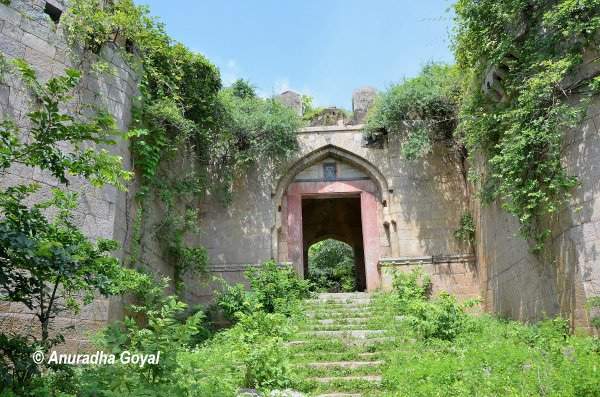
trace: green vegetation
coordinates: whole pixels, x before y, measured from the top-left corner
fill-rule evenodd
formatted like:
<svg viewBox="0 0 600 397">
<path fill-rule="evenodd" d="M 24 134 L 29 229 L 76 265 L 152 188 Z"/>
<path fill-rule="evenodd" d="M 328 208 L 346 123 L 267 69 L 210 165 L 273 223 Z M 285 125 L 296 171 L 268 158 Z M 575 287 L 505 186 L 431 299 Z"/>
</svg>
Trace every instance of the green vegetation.
<svg viewBox="0 0 600 397">
<path fill-rule="evenodd" d="M 22 303 L 35 313 L 40 322 L 40 337 L 1 334 L 2 391 L 22 395 L 99 395 L 140 395 L 165 390 L 166 395 L 180 395 L 174 383 L 180 371 L 218 370 L 216 354 L 212 368 L 196 364 L 202 356 L 188 355 L 207 334 L 202 312 L 192 315 L 176 297 L 164 298 L 163 287 L 152 287 L 151 278 L 124 268 L 109 254 L 117 248 L 113 241 L 90 242 L 73 223 L 70 212 L 77 206 L 76 195 L 56 189 L 51 199 L 28 206 L 24 203 L 39 187 L 18 184 L 1 192 L 2 238 L 0 249 L 2 300 Z M 180 292 L 182 274 L 202 272 L 208 259 L 204 248 L 186 244 L 186 234 L 195 231 L 198 223 L 197 202 L 209 191 L 220 194 L 227 201 L 235 176 L 260 160 L 266 166 L 284 157 L 296 148 L 295 132 L 301 122 L 293 112 L 272 100 L 257 98 L 252 87 L 242 80 L 229 89 L 222 89 L 218 70 L 203 57 L 170 40 L 161 24 L 149 16 L 147 9 L 130 2 L 74 1 L 61 22 L 74 53 L 85 59 L 91 53 L 100 54 L 105 44 L 114 42 L 134 69 L 140 59 L 143 73 L 132 129 L 128 134 L 140 183 L 130 266 L 144 271 L 140 246 L 143 230 L 154 229 L 163 247 L 163 256 L 175 266 L 175 285 Z M 28 143 L 21 142 L 23 135 L 10 120 L 2 121 L 0 163 L 2 174 L 17 163 L 47 171 L 67 186 L 75 175 L 98 187 L 109 183 L 123 190 L 133 174 L 123 170 L 120 158 L 94 146 L 113 144 L 118 133 L 110 115 L 98 109 L 89 122 L 62 111 L 83 72 L 69 69 L 66 76 L 55 78 L 42 85 L 37 80 L 34 71 L 21 61 L 14 62 L 34 98 L 35 108 L 29 115 Z M 88 304 L 96 294 L 121 295 L 135 292 L 142 306 L 129 309 L 137 314 L 107 331 L 100 340 L 101 346 L 117 351 L 126 347 L 137 352 L 158 349 L 174 353 L 157 367 L 132 372 L 131 367 L 98 368 L 79 372 L 63 366 L 35 366 L 30 354 L 38 348 L 46 352 L 63 340 L 64 330 L 51 330 L 55 317 L 66 311 L 77 312 L 81 303 Z M 308 289 L 299 281 L 295 284 L 290 270 L 281 270 L 289 280 L 278 297 L 257 287 L 251 312 L 237 315 L 238 324 L 202 348 L 213 355 L 225 348 L 238 353 L 229 369 L 237 371 L 240 364 L 247 366 L 241 382 L 225 379 L 233 390 L 241 386 L 270 387 L 286 379 L 268 371 L 280 364 L 278 347 L 286 317 L 276 311 L 293 311 L 294 296 L 288 294 L 296 288 Z M 211 371 L 212 380 L 197 379 L 189 385 L 191 395 L 218 395 L 207 390 L 230 395 L 226 384 L 214 384 L 222 374 Z M 143 227 L 149 204 L 157 197 L 165 214 L 158 224 Z M 162 171 L 167 163 L 184 157 L 191 159 L 186 173 L 174 175 Z M 262 280 L 262 272 L 256 272 L 256 282 L 267 290 L 285 278 Z M 91 70 L 110 72 L 99 56 Z M 71 145 L 70 153 L 59 145 Z M 271 266 L 274 277 L 281 272 Z M 2 60 L 3 73 L 8 65 Z"/>
<path fill-rule="evenodd" d="M 299 376 L 319 376 L 327 373 L 322 367 L 293 371 L 291 365 L 341 352 L 337 359 L 358 359 L 370 352 L 387 363 L 374 366 L 385 374 L 381 386 L 354 380 L 339 387 L 371 395 L 462 396 L 514 395 L 597 396 L 600 389 L 600 344 L 597 338 L 570 335 L 567 322 L 559 318 L 528 325 L 469 314 L 476 302 L 459 302 L 446 292 L 431 298 L 431 281 L 420 270 L 395 276 L 393 293 L 379 295 L 369 313 L 378 313 L 364 325 L 370 330 L 384 329 L 386 339 L 370 344 L 347 346 L 343 342 L 296 333 L 328 315 L 351 331 L 357 311 L 315 312 L 313 319 L 302 318 L 300 301 L 309 296 L 310 282 L 299 280 L 293 270 L 270 261 L 248 272 L 249 292 L 241 285 L 224 285 L 216 303 L 233 325 L 213 334 L 208 311 L 189 308 L 176 296 L 167 296 L 168 279 L 158 284 L 151 277 L 125 267 L 111 254 L 117 249 L 115 241 L 91 241 L 75 225 L 73 214 L 78 197 L 65 189 L 75 180 L 124 189 L 133 175 L 122 168 L 121 159 L 98 146 L 113 144 L 119 135 L 110 116 L 98 109 L 90 117 L 63 112 L 82 75 L 74 69 L 41 85 L 32 69 L 21 60 L 9 66 L 0 58 L 0 68 L 18 72 L 34 100 L 25 132 L 8 119 L 0 122 L 0 176 L 7 175 L 11 167 L 37 168 L 53 176 L 59 185 L 44 201 L 36 198 L 41 186 L 18 184 L 0 190 L 0 301 L 26 306 L 33 314 L 33 334 L 0 334 L 0 396 L 234 396 L 242 386 L 266 391 L 293 387 L 309 392 L 323 391 L 325 386 Z M 576 182 L 560 164 L 561 131 L 577 121 L 587 98 L 600 90 L 600 78 L 584 75 L 576 82 L 565 78 L 581 64 L 583 51 L 592 45 L 600 27 L 600 1 L 591 0 L 553 2 L 460 0 L 457 5 L 456 66 L 428 65 L 419 77 L 405 81 L 380 97 L 367 123 L 367 132 L 373 140 L 386 133 L 401 135 L 405 157 L 417 158 L 439 142 L 455 151 L 464 171 L 465 146 L 472 156 L 482 151 L 491 161 L 485 197 L 500 198 L 508 211 L 520 217 L 523 235 L 534 240 L 538 252 L 549 233 L 542 219 L 556 213 Z M 243 79 L 223 89 L 218 70 L 205 58 L 172 41 L 160 23 L 132 1 L 73 0 L 62 22 L 70 44 L 84 55 L 99 54 L 108 42 L 120 46 L 133 67 L 139 58 L 143 73 L 132 130 L 128 134 L 141 187 L 128 266 L 144 270 L 141 250 L 142 230 L 154 229 L 161 238 L 165 258 L 173 264 L 179 293 L 183 274 L 203 272 L 208 259 L 204 248 L 186 243 L 188 233 L 197 231 L 197 203 L 210 192 L 227 202 L 237 176 L 259 162 L 267 168 L 296 149 L 295 132 L 302 120 L 274 100 L 258 98 L 253 87 Z M 106 352 L 163 353 L 159 365 L 62 366 L 33 364 L 31 356 L 36 349 L 47 353 L 63 340 L 66 330 L 56 329 L 56 317 L 79 310 L 97 296 L 122 295 L 133 301 L 124 320 L 110 325 L 95 338 L 95 345 Z M 311 277 L 320 289 L 353 290 L 355 281 L 351 248 L 338 242 L 324 241 L 310 249 Z M 492 64 L 506 67 L 499 98 L 491 99 L 480 92 L 480 82 Z M 471 242 L 475 231 L 472 216 L 464 214 L 456 238 Z M 150 229 L 143 224 L 156 198 L 164 217 Z M 185 173 L 170 175 L 165 169 L 183 158 L 191 162 Z M 369 374 L 372 369 L 335 369 L 337 375 Z M 286 346 L 292 335 L 302 338 L 300 345 Z M 587 306 L 598 309 L 599 299 L 591 299 Z M 591 323 L 600 327 L 597 316 Z"/>
<path fill-rule="evenodd" d="M 143 317 L 136 315 L 125 319 L 123 323 L 115 323 L 99 336 L 97 343 L 102 350 L 118 354 L 124 351 L 151 353 L 162 351 L 160 364 L 142 367 L 122 364 L 84 368 L 72 378 L 74 395 L 92 396 L 135 396 L 148 395 L 181 396 L 235 396 L 241 387 L 256 388 L 261 390 L 284 389 L 292 384 L 288 357 L 283 345 L 285 339 L 294 329 L 293 323 L 298 309 L 299 298 L 307 296 L 306 284 L 297 278 L 291 269 L 277 266 L 272 262 L 268 262 L 251 271 L 252 288 L 245 296 L 241 305 L 244 309 L 234 312 L 236 323 L 231 328 L 218 332 L 207 339 L 199 336 L 206 335 L 204 328 L 204 312 L 186 313 L 186 305 L 174 297 L 164 297 L 161 287 L 150 288 L 144 300 L 145 305 L 131 307 L 134 313 L 145 313 Z"/>
<path fill-rule="evenodd" d="M 591 325 L 599 330 L 600 330 L 600 316 L 599 312 L 600 308 L 600 297 L 593 297 L 587 300 L 586 304 L 587 308 L 591 310 L 592 314 L 591 321 Z"/>
<path fill-rule="evenodd" d="M 270 313 L 277 313 L 292 314 L 297 302 L 309 296 L 309 289 L 310 283 L 306 280 L 299 279 L 294 269 L 288 266 L 279 266 L 275 261 L 267 261 L 258 268 L 250 268 L 245 273 L 250 285 L 250 291 L 246 291 L 243 284 L 237 284 L 233 286 L 225 284 L 223 289 L 217 294 L 217 304 L 230 321 L 235 321 L 240 312 L 249 314 L 258 309 Z"/>
<path fill-rule="evenodd" d="M 254 164 L 262 164 L 265 168 L 290 154 L 297 146 L 295 133 L 302 122 L 294 112 L 271 99 L 257 98 L 253 86 L 242 80 L 223 90 L 219 72 L 206 58 L 173 41 L 166 33 L 163 25 L 150 15 L 147 7 L 135 5 L 132 0 L 127 0 L 106 4 L 100 0 L 73 0 L 62 22 L 71 45 L 97 54 L 106 43 L 113 43 L 134 50 L 135 57 L 123 52 L 133 66 L 138 57 L 141 61 L 142 72 L 141 95 L 129 137 L 142 187 L 138 194 L 138 229 L 131 250 L 134 254 L 129 260 L 132 266 L 144 268 L 140 247 L 143 230 L 153 230 L 160 239 L 164 258 L 175 267 L 175 284 L 179 291 L 183 287 L 182 276 L 187 273 L 203 273 L 208 259 L 203 247 L 186 243 L 185 236 L 198 231 L 198 201 L 210 193 L 228 202 L 232 193 L 235 178 Z M 165 212 L 161 222 L 155 225 L 145 225 L 149 210 Z M 159 208 L 148 206 L 157 197 L 162 203 Z M 183 171 L 175 174 L 167 170 L 174 167 Z M 186 162 L 185 168 L 178 165 L 182 161 Z"/>
<path fill-rule="evenodd" d="M 349 245 L 339 241 L 330 239 L 326 239 L 311 246 L 308 253 L 308 278 L 312 283 L 314 288 L 319 291 L 340 292 L 350 292 L 356 290 L 356 279 L 354 257 L 353 249 Z"/>
<path fill-rule="evenodd" d="M 338 119 L 343 118 L 347 120 L 351 119 L 352 113 L 342 108 L 336 108 L 334 109 L 322 107 L 314 107 L 313 102 L 313 98 L 307 95 L 302 95 L 302 120 L 310 125 L 314 122 L 316 122 L 320 125 L 325 125 L 325 126 L 337 124 Z"/>
<path fill-rule="evenodd" d="M 471 315 L 466 310 L 475 303 L 458 304 L 452 296 L 444 294 L 432 299 L 426 298 L 421 287 L 413 281 L 422 278 L 418 270 L 411 274 L 398 276 L 397 286 L 403 286 L 391 294 L 382 294 L 376 300 L 374 309 L 383 314 L 378 321 L 387 327 L 389 334 L 405 340 L 384 356 L 388 364 L 384 372 L 384 384 L 389 395 L 434 396 L 485 396 L 500 395 L 523 396 L 539 395 L 568 396 L 595 396 L 600 388 L 600 379 L 596 374 L 600 367 L 600 345 L 595 338 L 569 335 L 568 322 L 559 318 L 543 321 L 536 325 L 524 325 L 517 322 L 499 320 L 487 315 Z"/>
<path fill-rule="evenodd" d="M 505 209 L 520 218 L 522 235 L 535 241 L 534 251 L 540 251 L 550 232 L 543 222 L 545 217 L 555 215 L 577 182 L 575 178 L 568 175 L 560 160 L 563 131 L 577 123 L 593 90 L 593 76 L 582 74 L 575 81 L 566 77 L 570 74 L 576 72 L 586 50 L 595 46 L 594 41 L 600 26 L 600 1 L 582 1 L 540 2 L 533 4 L 527 2 L 459 1 L 456 6 L 457 18 L 456 53 L 458 65 L 473 82 L 467 81 L 461 108 L 458 132 L 471 152 L 482 151 L 490 158 L 492 197 L 500 197 Z M 503 97 L 498 103 L 481 95 L 478 86 L 489 65 L 502 65 L 504 76 L 502 80 Z"/>
<path fill-rule="evenodd" d="M 27 307 L 37 321 L 30 334 L 0 334 L 0 371 L 0 389 L 21 395 L 29 395 L 40 380 L 42 368 L 31 362 L 31 355 L 36 349 L 46 353 L 54 346 L 64 341 L 64 328 L 53 332 L 56 317 L 66 313 L 78 313 L 81 305 L 90 303 L 98 294 L 106 296 L 123 294 L 148 279 L 132 270 L 124 269 L 111 253 L 117 248 L 116 242 L 102 239 L 94 242 L 87 237 L 74 225 L 73 212 L 77 205 L 77 195 L 63 190 L 76 177 L 87 180 L 95 186 L 110 184 L 122 188 L 131 175 L 122 168 L 121 159 L 104 149 L 98 150 L 89 145 L 110 144 L 117 133 L 112 119 L 106 113 L 98 112 L 85 121 L 60 110 L 71 99 L 70 94 L 79 82 L 80 72 L 69 69 L 64 76 L 52 78 L 45 84 L 38 83 L 35 73 L 23 60 L 15 60 L 14 65 L 35 101 L 33 107 L 27 116 L 30 124 L 27 143 L 23 141 L 24 136 L 10 119 L 0 122 L 0 175 L 5 176 L 12 166 L 36 167 L 49 173 L 59 182 L 60 188 L 51 189 L 51 197 L 29 204 L 42 187 L 36 184 L 17 184 L 4 188 L 0 193 L 0 300 Z M 67 374 L 69 370 L 56 368 L 58 374 Z M 65 150 L 64 143 L 70 146 L 71 150 Z"/>
<path fill-rule="evenodd" d="M 574 1 L 483 1 L 459 0 L 455 6 L 456 14 L 455 51 L 457 62 L 456 66 L 428 65 L 419 76 L 392 87 L 379 98 L 368 119 L 366 133 L 371 139 L 387 134 L 399 134 L 403 140 L 402 152 L 410 159 L 428 152 L 432 144 L 439 142 L 457 150 L 464 175 L 466 153 L 472 158 L 482 153 L 490 162 L 486 180 L 476 182 L 479 193 L 484 200 L 500 199 L 504 208 L 520 220 L 522 236 L 533 241 L 533 252 L 541 252 L 550 233 L 548 222 L 557 213 L 578 181 L 567 173 L 561 162 L 561 144 L 564 131 L 578 122 L 591 95 L 598 94 L 600 77 L 586 72 L 577 74 L 587 50 L 597 47 L 597 36 L 600 29 L 600 2 L 596 0 Z M 485 78 L 489 96 L 481 91 Z M 567 78 L 576 74 L 577 78 Z"/>
<path fill-rule="evenodd" d="M 475 241 L 475 233 L 476 231 L 474 221 L 472 215 L 469 213 L 464 213 L 460 219 L 459 227 L 454 233 L 455 238 L 460 241 L 468 243 L 472 245 Z"/>
<path fill-rule="evenodd" d="M 460 96 L 460 77 L 458 69 L 453 66 L 430 64 L 425 67 L 419 76 L 394 86 L 377 98 L 374 105 L 370 111 L 366 123 L 365 132 L 368 138 L 376 139 L 383 134 L 398 134 L 402 140 L 402 153 L 408 159 L 414 159 L 430 151 L 434 143 L 441 143 L 450 147 L 460 149 L 460 144 L 454 139 Z"/>
</svg>

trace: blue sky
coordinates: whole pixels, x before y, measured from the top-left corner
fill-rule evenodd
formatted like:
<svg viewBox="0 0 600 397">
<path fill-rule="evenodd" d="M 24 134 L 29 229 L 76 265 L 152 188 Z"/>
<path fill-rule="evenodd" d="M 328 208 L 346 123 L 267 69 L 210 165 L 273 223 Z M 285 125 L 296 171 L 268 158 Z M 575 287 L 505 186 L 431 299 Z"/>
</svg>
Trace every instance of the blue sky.
<svg viewBox="0 0 600 397">
<path fill-rule="evenodd" d="M 152 14 L 160 17 L 172 37 L 206 56 L 220 68 L 223 81 L 227 85 L 238 78 L 249 79 L 262 95 L 273 95 L 289 88 L 313 96 L 317 105 L 351 108 L 351 93 L 356 88 L 369 85 L 381 90 L 405 77 L 415 76 L 423 65 L 431 61 L 452 62 L 449 34 L 452 26 L 451 1 L 446 0 L 235 0 L 137 0 L 150 6 Z"/>
</svg>

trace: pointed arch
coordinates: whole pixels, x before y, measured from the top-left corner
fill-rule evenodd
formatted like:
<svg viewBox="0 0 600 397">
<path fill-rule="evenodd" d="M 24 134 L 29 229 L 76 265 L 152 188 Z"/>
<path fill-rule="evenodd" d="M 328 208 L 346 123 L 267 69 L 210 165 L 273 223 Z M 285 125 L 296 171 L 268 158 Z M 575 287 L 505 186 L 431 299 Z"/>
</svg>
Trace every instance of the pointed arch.
<svg viewBox="0 0 600 397">
<path fill-rule="evenodd" d="M 297 160 L 289 167 L 285 171 L 274 188 L 272 194 L 276 203 L 280 206 L 283 195 L 290 184 L 299 173 L 305 169 L 327 158 L 334 158 L 347 163 L 366 173 L 373 181 L 377 188 L 378 199 L 383 202 L 387 197 L 389 187 L 386 179 L 379 169 L 367 160 L 347 150 L 337 146 L 330 144 L 319 148 L 309 153 Z"/>
</svg>

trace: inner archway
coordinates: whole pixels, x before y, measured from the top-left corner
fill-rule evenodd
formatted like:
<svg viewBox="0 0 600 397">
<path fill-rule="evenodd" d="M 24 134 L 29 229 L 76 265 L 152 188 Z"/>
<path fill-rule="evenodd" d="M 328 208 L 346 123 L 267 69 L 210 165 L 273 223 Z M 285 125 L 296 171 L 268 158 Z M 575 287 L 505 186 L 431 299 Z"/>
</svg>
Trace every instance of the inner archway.
<svg viewBox="0 0 600 397">
<path fill-rule="evenodd" d="M 338 240 L 328 238 L 312 244 L 308 249 L 308 268 L 307 277 L 318 292 L 350 292 L 357 291 L 358 287 L 357 278 L 357 265 L 355 261 L 354 250 L 350 245 Z"/>
<path fill-rule="evenodd" d="M 309 274 L 309 262 L 308 258 L 309 248 L 315 243 L 327 239 L 334 239 L 348 244 L 353 250 L 356 280 L 356 289 L 362 291 L 366 289 L 366 279 L 363 238 L 362 222 L 361 199 L 359 194 L 339 195 L 309 196 L 302 199 L 302 220 L 303 254 L 304 274 Z"/>
</svg>

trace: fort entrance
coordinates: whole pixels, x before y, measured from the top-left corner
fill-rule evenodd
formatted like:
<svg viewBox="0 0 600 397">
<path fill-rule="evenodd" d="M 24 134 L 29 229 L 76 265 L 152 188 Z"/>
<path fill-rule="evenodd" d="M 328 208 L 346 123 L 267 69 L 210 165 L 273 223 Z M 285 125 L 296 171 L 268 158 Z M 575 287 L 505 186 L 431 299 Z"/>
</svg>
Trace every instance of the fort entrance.
<svg viewBox="0 0 600 397">
<path fill-rule="evenodd" d="M 356 286 L 358 290 L 375 290 L 379 285 L 379 278 L 377 266 L 380 255 L 379 250 L 379 221 L 381 209 L 381 203 L 377 198 L 379 190 L 376 184 L 364 169 L 341 156 L 332 156 L 330 152 L 325 158 L 319 159 L 308 165 L 293 177 L 282 198 L 282 235 L 280 239 L 285 241 L 283 250 L 287 260 L 295 265 L 298 273 L 304 276 L 308 274 L 308 248 L 315 243 L 330 238 L 344 242 L 353 248 L 355 261 Z"/>
<path fill-rule="evenodd" d="M 348 244 L 354 252 L 355 283 L 357 291 L 364 291 L 366 287 L 366 277 L 364 257 L 364 248 L 361 213 L 360 196 L 352 193 L 348 195 L 320 195 L 308 196 L 302 199 L 302 222 L 304 275 L 308 275 L 308 257 L 309 247 L 318 242 L 328 239 L 334 239 Z"/>
</svg>

